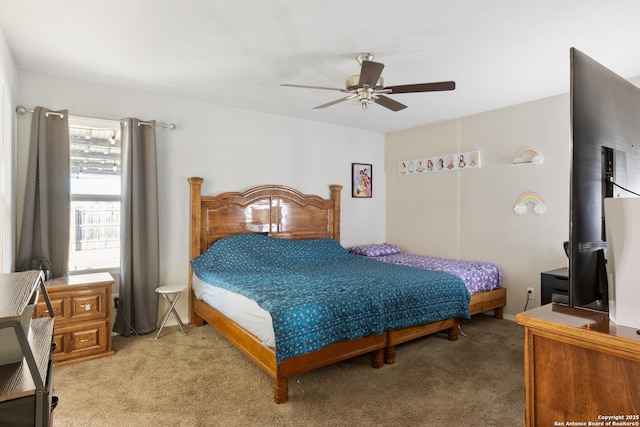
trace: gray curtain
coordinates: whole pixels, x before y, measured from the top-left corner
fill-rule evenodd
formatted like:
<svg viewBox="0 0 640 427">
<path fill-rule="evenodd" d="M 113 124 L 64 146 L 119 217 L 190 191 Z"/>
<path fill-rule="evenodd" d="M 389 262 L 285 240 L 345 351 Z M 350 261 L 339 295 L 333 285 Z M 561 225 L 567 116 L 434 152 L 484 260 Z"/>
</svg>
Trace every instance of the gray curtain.
<svg viewBox="0 0 640 427">
<path fill-rule="evenodd" d="M 158 306 L 158 297 L 154 290 L 159 286 L 159 235 L 155 121 L 144 123 L 137 119 L 129 118 L 122 121 L 122 135 L 121 139 L 122 163 L 121 244 L 120 283 L 119 294 L 120 302 L 113 330 L 128 337 L 132 331 L 138 334 L 145 334 L 153 331 L 157 328 Z"/>
<path fill-rule="evenodd" d="M 70 218 L 70 149 L 68 115 L 67 110 L 55 111 L 40 107 L 36 107 L 33 112 L 23 214 L 16 269 L 21 271 L 21 267 L 29 258 L 43 258 L 50 263 L 52 277 L 58 277 L 68 273 Z"/>
</svg>

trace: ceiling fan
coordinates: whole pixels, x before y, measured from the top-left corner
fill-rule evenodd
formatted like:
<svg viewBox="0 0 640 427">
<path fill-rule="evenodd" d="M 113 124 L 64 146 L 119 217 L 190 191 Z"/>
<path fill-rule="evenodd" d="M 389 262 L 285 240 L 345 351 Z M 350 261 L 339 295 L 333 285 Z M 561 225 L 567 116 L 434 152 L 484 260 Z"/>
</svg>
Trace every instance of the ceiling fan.
<svg viewBox="0 0 640 427">
<path fill-rule="evenodd" d="M 346 89 L 315 86 L 288 84 L 282 84 L 280 86 L 338 91 L 349 95 L 345 97 L 314 107 L 315 110 L 327 107 L 352 99 L 359 103 L 362 109 L 366 110 L 369 104 L 376 103 L 393 111 L 399 111 L 408 107 L 386 96 L 395 94 L 455 90 L 455 81 L 449 81 L 390 86 L 384 87 L 384 79 L 380 76 L 385 64 L 374 62 L 372 53 L 360 53 L 356 58 L 361 67 L 360 74 L 351 76 L 346 79 Z"/>
</svg>

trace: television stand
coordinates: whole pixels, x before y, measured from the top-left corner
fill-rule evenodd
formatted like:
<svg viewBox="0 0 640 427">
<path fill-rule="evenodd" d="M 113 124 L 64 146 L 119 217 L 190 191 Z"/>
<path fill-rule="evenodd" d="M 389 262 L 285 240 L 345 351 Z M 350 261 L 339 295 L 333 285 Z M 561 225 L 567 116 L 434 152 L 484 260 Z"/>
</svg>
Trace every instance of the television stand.
<svg viewBox="0 0 640 427">
<path fill-rule="evenodd" d="M 609 312 L 609 309 L 608 304 L 604 303 L 603 302 L 602 300 L 598 300 L 589 304 L 579 307 L 589 310 L 597 311 L 607 313 Z"/>
<path fill-rule="evenodd" d="M 516 321 L 525 327 L 525 381 L 526 401 L 525 426 L 551 426 L 569 420 L 589 424 L 603 421 L 598 416 L 615 414 L 632 417 L 624 420 L 630 422 L 640 422 L 640 412 L 637 407 L 640 394 L 640 382 L 634 379 L 640 378 L 640 337 L 635 328 L 621 326 L 609 321 L 608 314 L 556 304 L 548 304 L 516 315 Z"/>
</svg>

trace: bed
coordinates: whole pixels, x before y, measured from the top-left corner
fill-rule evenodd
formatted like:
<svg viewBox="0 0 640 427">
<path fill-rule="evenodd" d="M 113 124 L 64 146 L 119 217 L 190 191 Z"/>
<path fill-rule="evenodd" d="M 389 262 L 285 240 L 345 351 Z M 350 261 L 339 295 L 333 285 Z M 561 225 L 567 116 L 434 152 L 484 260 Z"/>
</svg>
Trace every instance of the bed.
<svg viewBox="0 0 640 427">
<path fill-rule="evenodd" d="M 502 287 L 502 274 L 499 267 L 495 264 L 490 262 L 460 260 L 403 252 L 395 245 L 387 243 L 377 243 L 373 244 L 349 247 L 349 252 L 379 261 L 431 270 L 443 271 L 454 274 L 462 279 L 472 295 L 469 305 L 469 313 L 472 315 L 492 310 L 495 319 L 502 319 L 504 314 L 504 307 L 507 303 L 507 289 Z"/>
<path fill-rule="evenodd" d="M 273 379 L 273 393 L 276 404 L 288 401 L 288 379 L 293 376 L 350 358 L 370 353 L 372 366 L 379 369 L 386 363 L 395 363 L 395 346 L 412 339 L 446 330 L 451 341 L 458 339 L 458 326 L 462 318 L 468 317 L 469 292 L 461 281 L 453 275 L 441 273 L 446 280 L 443 284 L 451 295 L 457 295 L 455 302 L 459 307 L 452 316 L 451 311 L 437 320 L 397 327 L 389 327 L 388 310 L 380 309 L 386 322 L 371 327 L 370 322 L 375 316 L 362 311 L 364 329 L 370 328 L 370 333 L 334 341 L 296 354 L 297 343 L 286 346 L 284 339 L 276 346 L 266 343 L 260 332 L 239 320 L 234 320 L 234 312 L 214 307 L 219 300 L 231 300 L 230 306 L 240 305 L 233 289 L 222 289 L 218 295 L 208 299 L 203 296 L 202 288 L 210 289 L 210 279 L 200 272 L 196 260 L 207 259 L 210 264 L 223 263 L 233 264 L 222 279 L 220 286 L 236 287 L 231 270 L 242 270 L 242 274 L 253 274 L 271 286 L 287 275 L 270 278 L 267 266 L 256 267 L 255 271 L 245 270 L 254 261 L 245 261 L 240 265 L 236 259 L 244 257 L 243 252 L 228 253 L 229 244 L 253 248 L 270 247 L 265 253 L 273 253 L 276 258 L 281 258 L 280 246 L 289 240 L 306 250 L 306 245 L 318 242 L 333 256 L 351 260 L 358 259 L 375 264 L 381 264 L 352 254 L 340 246 L 340 185 L 330 185 L 331 197 L 327 199 L 313 195 L 305 195 L 289 187 L 273 185 L 255 187 L 243 192 L 228 192 L 213 196 L 201 196 L 202 178 L 193 177 L 188 179 L 191 195 L 189 302 L 190 322 L 198 327 L 208 323 Z M 282 320 L 277 309 L 272 319 L 274 330 L 279 330 Z M 405 292 L 414 292 L 417 286 L 407 284 Z M 301 273 L 306 281 L 316 274 L 315 270 L 312 275 Z M 373 298 L 372 307 L 379 307 L 379 301 Z M 248 280 L 248 276 L 240 276 L 239 281 Z M 341 332 L 352 329 L 350 325 Z M 194 274 L 197 268 L 201 276 Z M 288 291 L 278 290 L 282 295 Z M 274 340 L 282 339 L 281 335 Z"/>
<path fill-rule="evenodd" d="M 403 252 L 395 245 L 387 243 L 374 244 L 354 246 L 347 249 L 352 253 L 380 261 L 425 269 L 449 272 L 461 278 L 471 293 L 471 300 L 469 306 L 469 311 L 471 315 L 493 310 L 495 318 L 502 319 L 504 306 L 506 305 L 506 288 L 501 287 L 502 277 L 499 267 L 495 263 L 461 260 L 423 255 Z"/>
</svg>

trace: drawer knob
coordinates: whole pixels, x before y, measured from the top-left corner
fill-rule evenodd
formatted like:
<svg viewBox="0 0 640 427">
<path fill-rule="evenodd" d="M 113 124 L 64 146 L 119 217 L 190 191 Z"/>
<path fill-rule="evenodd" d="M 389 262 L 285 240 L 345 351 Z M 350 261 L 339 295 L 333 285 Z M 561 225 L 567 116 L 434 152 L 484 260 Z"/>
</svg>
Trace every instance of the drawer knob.
<svg viewBox="0 0 640 427">
<path fill-rule="evenodd" d="M 82 307 L 86 310 L 84 311 L 89 311 L 91 308 L 91 304 L 87 304 L 80 306 Z"/>
</svg>

